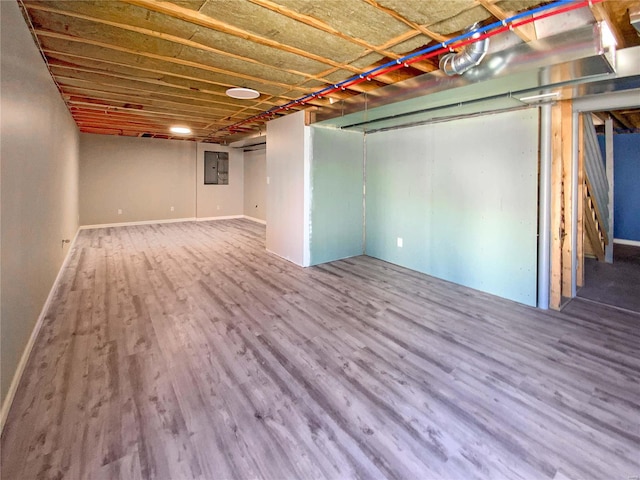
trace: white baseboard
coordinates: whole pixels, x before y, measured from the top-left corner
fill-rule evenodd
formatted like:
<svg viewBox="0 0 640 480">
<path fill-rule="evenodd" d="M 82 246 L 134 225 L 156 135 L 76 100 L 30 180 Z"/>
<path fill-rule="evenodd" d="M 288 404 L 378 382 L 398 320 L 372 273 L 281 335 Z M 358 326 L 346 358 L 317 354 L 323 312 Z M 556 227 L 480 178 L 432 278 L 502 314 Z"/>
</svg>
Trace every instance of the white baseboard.
<svg viewBox="0 0 640 480">
<path fill-rule="evenodd" d="M 116 223 L 102 224 L 84 225 L 79 227 L 80 230 L 94 229 L 126 226 L 145 225 L 183 222 L 194 221 L 197 219 L 194 217 L 188 217 L 186 218 L 164 219 L 157 220 L 141 221 L 128 222 Z"/>
<path fill-rule="evenodd" d="M 631 240 L 619 239 L 615 238 L 614 240 L 614 244 L 628 245 L 633 246 L 640 247 L 640 241 Z"/>
<path fill-rule="evenodd" d="M 229 215 L 231 216 L 226 216 L 206 217 L 199 217 L 194 220 L 198 222 L 205 221 L 226 220 L 233 219 L 240 219 L 245 217 L 242 215 Z"/>
<path fill-rule="evenodd" d="M 190 217 L 171 219 L 167 219 L 143 221 L 126 222 L 116 223 L 102 224 L 84 225 L 79 227 L 79 230 L 95 229 L 117 227 L 143 225 L 147 225 L 171 223 L 188 222 L 196 221 L 197 222 L 222 220 L 237 219 L 246 219 L 266 225 L 266 221 L 245 215 L 232 215 L 228 216 L 202 217 Z"/>
<path fill-rule="evenodd" d="M 264 220 L 249 216 L 245 215 L 243 215 L 243 218 L 247 219 L 260 224 L 266 225 L 266 221 Z"/>
<path fill-rule="evenodd" d="M 11 406 L 21 379 L 43 323 L 45 316 L 56 291 L 59 281 L 69 262 L 70 258 L 70 254 L 75 246 L 80 229 L 79 227 L 70 245 L 64 260 L 53 283 L 26 345 L 16 369 L 0 411 L 0 434 L 2 433 Z"/>
</svg>

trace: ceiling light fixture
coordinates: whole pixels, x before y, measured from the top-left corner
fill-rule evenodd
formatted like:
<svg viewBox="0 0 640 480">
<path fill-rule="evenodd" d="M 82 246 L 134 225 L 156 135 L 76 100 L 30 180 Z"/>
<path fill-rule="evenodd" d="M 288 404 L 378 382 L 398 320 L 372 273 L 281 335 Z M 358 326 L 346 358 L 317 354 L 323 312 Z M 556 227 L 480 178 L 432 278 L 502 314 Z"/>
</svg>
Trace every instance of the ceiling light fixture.
<svg viewBox="0 0 640 480">
<path fill-rule="evenodd" d="M 234 87 L 226 90 L 226 95 L 232 98 L 245 100 L 258 98 L 261 94 L 259 92 L 253 89 L 242 87 Z"/>
<path fill-rule="evenodd" d="M 533 104 L 547 102 L 551 102 L 557 100 L 560 92 L 556 91 L 553 92 L 545 93 L 528 96 L 523 97 L 519 98 L 520 101 L 529 104 Z"/>
<path fill-rule="evenodd" d="M 176 134 L 187 135 L 192 133 L 192 131 L 190 128 L 182 126 L 175 126 L 170 128 L 171 132 Z"/>
</svg>

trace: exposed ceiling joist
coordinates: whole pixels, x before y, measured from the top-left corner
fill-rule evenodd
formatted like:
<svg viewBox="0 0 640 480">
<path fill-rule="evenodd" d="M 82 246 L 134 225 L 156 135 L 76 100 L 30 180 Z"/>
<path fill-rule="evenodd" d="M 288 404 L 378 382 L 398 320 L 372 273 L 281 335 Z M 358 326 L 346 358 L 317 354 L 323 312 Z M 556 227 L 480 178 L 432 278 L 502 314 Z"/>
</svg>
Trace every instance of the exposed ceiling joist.
<svg viewBox="0 0 640 480">
<path fill-rule="evenodd" d="M 150 29 L 111 21 L 75 12 L 70 12 L 62 10 L 45 5 L 34 3 L 29 3 L 29 8 L 33 10 L 57 14 L 79 19 L 90 21 L 102 25 L 106 25 L 152 37 L 204 51 L 264 67 L 277 69 L 290 74 L 299 76 L 314 80 L 324 81 L 326 83 L 331 83 L 316 75 L 296 70 L 276 66 L 258 61 L 250 57 L 238 55 L 197 42 L 177 36 L 155 31 Z"/>
<path fill-rule="evenodd" d="M 278 13 L 298 22 L 303 23 L 312 27 L 333 35 L 362 47 L 368 51 L 364 53 L 375 52 L 390 59 L 396 59 L 401 58 L 401 56 L 383 47 L 373 45 L 361 39 L 349 36 L 324 22 L 313 17 L 296 12 L 288 8 L 270 0 L 248 0 L 253 3 L 262 7 Z M 433 71 L 432 69 L 419 66 L 415 68 L 421 68 L 425 72 Z M 377 78 L 383 81 L 384 75 Z"/>
<path fill-rule="evenodd" d="M 511 16 L 511 12 L 506 12 L 501 8 L 495 4 L 495 0 L 475 0 L 482 6 L 494 15 L 499 20 L 505 20 Z M 537 39 L 537 35 L 533 24 L 528 24 L 514 29 L 514 33 L 520 37 L 525 42 L 529 42 Z"/>
<path fill-rule="evenodd" d="M 177 18 L 198 25 L 225 33 L 257 43 L 300 56 L 341 69 L 347 70 L 357 74 L 365 72 L 366 70 L 343 64 L 310 52 L 263 37 L 205 15 L 198 12 L 169 2 L 157 0 L 121 0 L 124 2 L 145 8 L 149 10 Z"/>
<path fill-rule="evenodd" d="M 550 2 L 543 0 L 342 0 L 316 2 L 304 0 L 204 0 L 200 2 L 177 0 L 133 0 L 111 1 L 75 0 L 17 0 L 56 84 L 81 130 L 126 135 L 150 134 L 162 138 L 172 138 L 168 127 L 177 122 L 189 122 L 195 130 L 190 140 L 232 142 L 244 134 L 261 130 L 270 116 L 255 116 L 289 104 L 288 111 L 323 106 L 439 69 L 437 56 L 387 71 L 389 63 L 419 50 L 450 40 L 476 21 L 486 25 Z M 640 0 L 607 0 L 588 9 L 600 20 L 608 20 L 622 47 L 640 44 L 626 12 Z M 240 101 L 227 97 L 226 89 L 241 86 L 257 89 L 260 95 L 256 100 Z M 333 86 L 379 66 L 385 70 L 381 76 L 349 82 L 344 89 Z M 640 114 L 616 112 L 621 130 L 640 123 Z M 513 30 L 525 43 L 537 38 L 534 27 L 520 27 Z M 306 96 L 327 87 L 324 98 Z M 304 96 L 304 105 L 292 103 Z"/>
<path fill-rule="evenodd" d="M 169 63 L 185 66 L 240 79 L 245 81 L 249 81 L 271 85 L 286 89 L 294 90 L 298 90 L 304 93 L 310 93 L 312 89 L 297 86 L 271 80 L 243 74 L 243 73 L 226 70 L 222 68 L 186 60 L 123 47 L 89 39 L 76 37 L 71 35 L 39 29 L 35 29 L 35 33 L 41 37 L 47 37 L 99 47 L 152 59 L 158 60 Z M 231 87 L 235 85 L 231 83 L 219 83 L 220 86 L 227 87 Z"/>
</svg>

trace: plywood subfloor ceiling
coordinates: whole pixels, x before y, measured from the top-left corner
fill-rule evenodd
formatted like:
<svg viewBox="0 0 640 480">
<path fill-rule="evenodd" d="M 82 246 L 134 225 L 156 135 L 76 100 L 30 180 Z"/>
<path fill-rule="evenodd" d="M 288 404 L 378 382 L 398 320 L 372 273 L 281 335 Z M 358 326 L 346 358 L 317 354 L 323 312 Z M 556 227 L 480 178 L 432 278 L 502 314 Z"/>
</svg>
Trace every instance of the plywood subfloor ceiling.
<svg viewBox="0 0 640 480">
<path fill-rule="evenodd" d="M 205 0 L 39 1 L 19 0 L 33 34 L 65 101 L 81 131 L 94 133 L 167 138 L 186 138 L 192 140 L 225 143 L 265 128 L 261 122 L 248 123 L 238 132 L 230 132 L 226 127 L 388 61 L 453 37 L 475 22 L 489 23 L 549 2 L 533 0 Z M 335 100 L 438 69 L 435 60 L 421 62 L 332 95 Z M 629 1 L 609 0 L 596 7 L 615 23 L 618 34 L 628 46 L 640 43 L 632 27 L 627 27 Z M 257 100 L 234 100 L 225 95 L 226 89 L 237 86 L 248 87 L 261 92 Z M 175 125 L 189 126 L 194 133 L 186 137 L 174 136 L 169 129 Z M 531 28 L 517 32 L 524 41 L 535 39 L 535 30 Z M 310 104 L 321 105 L 332 100 L 325 97 Z"/>
</svg>

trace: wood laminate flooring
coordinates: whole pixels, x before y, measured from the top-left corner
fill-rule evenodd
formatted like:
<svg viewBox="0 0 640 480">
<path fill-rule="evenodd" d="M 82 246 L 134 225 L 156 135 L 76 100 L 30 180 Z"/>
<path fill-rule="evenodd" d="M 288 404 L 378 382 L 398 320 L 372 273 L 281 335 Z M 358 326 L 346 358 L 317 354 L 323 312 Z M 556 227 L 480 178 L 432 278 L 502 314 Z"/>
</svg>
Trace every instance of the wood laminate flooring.
<svg viewBox="0 0 640 480">
<path fill-rule="evenodd" d="M 85 230 L 80 233 L 32 353 L 2 435 L 2 479 L 237 479 L 443 479 L 628 480 L 640 477 L 640 316 L 575 299 L 562 313 L 540 311 L 363 256 L 303 269 L 264 251 L 264 226 L 242 219 Z"/>
</svg>

